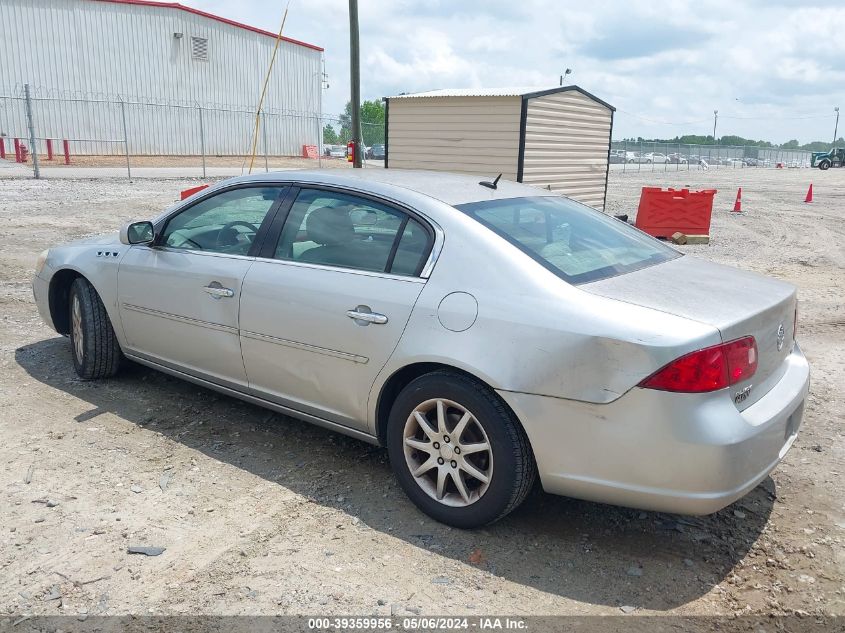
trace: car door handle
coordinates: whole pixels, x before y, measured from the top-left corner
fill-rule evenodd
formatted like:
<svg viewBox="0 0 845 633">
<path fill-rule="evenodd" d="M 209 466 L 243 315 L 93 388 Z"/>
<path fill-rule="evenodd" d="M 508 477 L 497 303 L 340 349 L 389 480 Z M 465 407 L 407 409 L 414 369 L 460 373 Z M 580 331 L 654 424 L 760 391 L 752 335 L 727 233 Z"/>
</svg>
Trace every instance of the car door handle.
<svg viewBox="0 0 845 633">
<path fill-rule="evenodd" d="M 348 310 L 345 315 L 354 320 L 360 325 L 367 325 L 371 323 L 376 324 L 386 324 L 388 321 L 388 316 L 370 311 L 366 306 L 359 306 L 352 310 Z"/>
<path fill-rule="evenodd" d="M 223 287 L 220 285 L 212 285 L 207 286 L 203 287 L 203 290 L 214 298 L 218 299 L 221 298 L 230 298 L 234 296 L 234 292 L 232 289 Z"/>
</svg>

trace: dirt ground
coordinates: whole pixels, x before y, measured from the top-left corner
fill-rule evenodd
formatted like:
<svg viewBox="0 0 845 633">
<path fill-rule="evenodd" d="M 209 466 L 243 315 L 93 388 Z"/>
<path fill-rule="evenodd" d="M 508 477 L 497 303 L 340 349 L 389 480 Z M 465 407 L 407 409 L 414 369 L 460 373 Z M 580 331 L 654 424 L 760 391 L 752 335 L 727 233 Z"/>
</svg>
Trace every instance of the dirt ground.
<svg viewBox="0 0 845 633">
<path fill-rule="evenodd" d="M 64 180 L 44 181 L 0 179 L 0 519 L 0 617 L 33 614 L 622 614 L 755 614 L 778 613 L 845 614 L 845 443 L 843 439 L 845 367 L 845 170 L 757 170 L 610 175 L 609 211 L 633 213 L 642 185 L 717 187 L 711 245 L 679 247 L 687 253 L 785 279 L 800 288 L 799 339 L 814 369 L 803 431 L 785 460 L 750 496 L 709 517 L 683 517 L 638 511 L 533 493 L 524 506 L 501 522 L 480 531 L 458 531 L 436 523 L 415 510 L 394 481 L 383 450 L 135 366 L 108 382 L 81 382 L 72 371 L 69 343 L 41 324 L 31 297 L 30 276 L 37 253 L 53 244 L 116 228 L 123 220 L 151 217 L 197 180 Z M 127 554 L 127 546 L 165 547 L 157 557 Z M 730 214 L 737 185 L 743 187 L 744 215 Z M 811 178 L 815 186 L 815 203 L 802 203 Z"/>
</svg>

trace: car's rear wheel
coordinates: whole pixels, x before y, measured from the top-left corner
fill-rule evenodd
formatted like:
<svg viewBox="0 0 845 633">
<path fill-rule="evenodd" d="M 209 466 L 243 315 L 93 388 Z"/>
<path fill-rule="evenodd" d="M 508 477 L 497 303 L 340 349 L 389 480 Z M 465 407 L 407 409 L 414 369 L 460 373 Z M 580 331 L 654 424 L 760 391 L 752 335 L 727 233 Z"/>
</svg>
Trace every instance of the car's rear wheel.
<svg viewBox="0 0 845 633">
<path fill-rule="evenodd" d="M 536 467 L 527 438 L 517 419 L 492 390 L 467 376 L 440 370 L 415 379 L 397 397 L 390 414 L 387 442 L 392 467 L 403 490 L 422 511 L 441 522 L 460 528 L 478 527 L 500 519 L 518 506 L 529 492 L 535 479 Z"/>
<path fill-rule="evenodd" d="M 123 356 L 105 307 L 95 289 L 85 278 L 79 277 L 73 281 L 70 291 L 69 306 L 70 337 L 74 367 L 78 375 L 84 379 L 97 379 L 113 376 L 118 370 Z"/>
</svg>

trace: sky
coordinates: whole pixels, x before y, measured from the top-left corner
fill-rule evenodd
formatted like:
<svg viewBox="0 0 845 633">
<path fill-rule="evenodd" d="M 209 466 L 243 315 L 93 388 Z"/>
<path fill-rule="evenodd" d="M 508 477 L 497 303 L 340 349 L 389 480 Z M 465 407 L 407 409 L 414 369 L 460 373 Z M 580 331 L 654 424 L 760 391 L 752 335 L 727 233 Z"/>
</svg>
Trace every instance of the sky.
<svg viewBox="0 0 845 633">
<path fill-rule="evenodd" d="M 802 142 L 833 139 L 836 106 L 845 106 L 845 56 L 842 45 L 845 28 L 845 8 L 835 1 L 805 0 L 594 1 L 548 0 L 359 0 L 362 99 L 443 88 L 554 87 L 567 67 L 573 71 L 566 79 L 616 107 L 613 137 L 671 138 L 683 134 L 713 134 L 714 110 L 719 110 L 717 137 L 730 134 L 781 143 L 794 138 Z M 323 96 L 324 112 L 337 114 L 349 99 L 349 49 L 348 0 L 291 0 L 285 35 L 324 47 L 329 86 Z M 185 4 L 277 33 L 286 0 L 181 0 Z"/>
</svg>

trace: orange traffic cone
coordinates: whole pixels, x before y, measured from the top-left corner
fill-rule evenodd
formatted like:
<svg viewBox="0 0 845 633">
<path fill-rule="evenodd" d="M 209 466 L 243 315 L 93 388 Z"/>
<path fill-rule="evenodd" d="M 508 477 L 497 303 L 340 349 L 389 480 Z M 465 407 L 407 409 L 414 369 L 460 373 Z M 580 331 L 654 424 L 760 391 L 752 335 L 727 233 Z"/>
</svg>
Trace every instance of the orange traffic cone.
<svg viewBox="0 0 845 633">
<path fill-rule="evenodd" d="M 805 203 L 809 203 L 813 202 L 813 186 L 811 182 L 805 198 Z"/>
<path fill-rule="evenodd" d="M 742 212 L 741 203 L 741 187 L 738 189 L 736 198 L 735 203 L 733 208 L 733 212 L 737 213 L 741 213 Z"/>
</svg>

